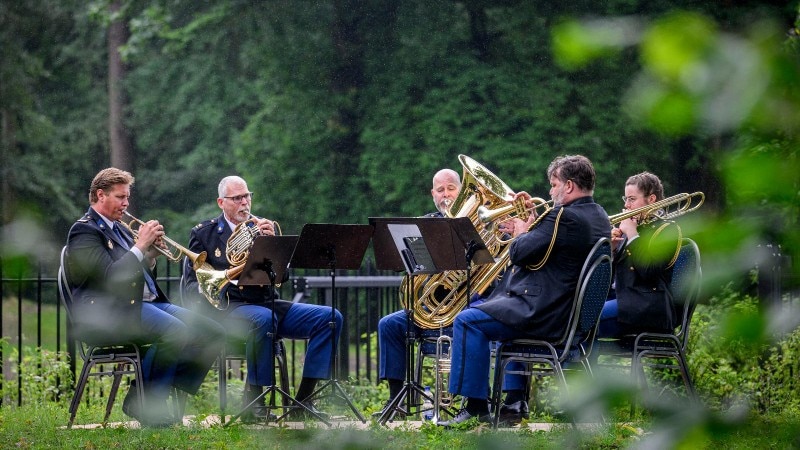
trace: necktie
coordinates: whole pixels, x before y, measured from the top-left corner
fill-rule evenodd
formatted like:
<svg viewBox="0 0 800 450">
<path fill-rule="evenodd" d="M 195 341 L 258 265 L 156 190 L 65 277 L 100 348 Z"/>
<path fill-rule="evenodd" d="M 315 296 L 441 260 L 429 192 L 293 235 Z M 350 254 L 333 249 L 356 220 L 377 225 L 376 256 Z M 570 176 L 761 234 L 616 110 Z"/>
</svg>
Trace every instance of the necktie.
<svg viewBox="0 0 800 450">
<path fill-rule="evenodd" d="M 158 295 L 158 292 L 154 281 L 147 270 L 143 270 L 145 280 L 148 286 L 149 290 L 153 295 L 154 297 Z M 112 228 L 116 235 L 123 244 L 126 249 L 130 250 L 129 240 L 126 238 L 120 230 L 117 223 L 114 223 Z"/>
</svg>

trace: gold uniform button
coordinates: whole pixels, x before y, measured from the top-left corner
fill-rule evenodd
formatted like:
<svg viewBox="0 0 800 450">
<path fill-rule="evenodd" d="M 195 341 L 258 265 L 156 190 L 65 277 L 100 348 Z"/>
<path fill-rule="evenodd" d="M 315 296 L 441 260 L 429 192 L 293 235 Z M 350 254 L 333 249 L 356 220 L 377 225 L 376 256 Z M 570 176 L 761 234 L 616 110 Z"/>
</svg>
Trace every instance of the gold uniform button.
<svg viewBox="0 0 800 450">
<path fill-rule="evenodd" d="M 633 266 L 632 265 L 629 269 L 630 271 L 634 271 L 635 270 Z"/>
<path fill-rule="evenodd" d="M 130 302 L 131 304 L 135 304 L 135 300 L 133 298 Z"/>
</svg>

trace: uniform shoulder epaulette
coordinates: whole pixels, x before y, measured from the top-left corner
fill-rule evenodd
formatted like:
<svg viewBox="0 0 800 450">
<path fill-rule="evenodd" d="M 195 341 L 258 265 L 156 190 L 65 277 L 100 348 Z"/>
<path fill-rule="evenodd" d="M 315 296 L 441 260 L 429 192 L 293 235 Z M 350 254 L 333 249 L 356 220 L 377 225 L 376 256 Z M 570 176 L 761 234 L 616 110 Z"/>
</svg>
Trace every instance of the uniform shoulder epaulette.
<svg viewBox="0 0 800 450">
<path fill-rule="evenodd" d="M 89 217 L 87 216 L 85 216 L 77 220 L 77 222 L 82 223 L 88 223 L 89 221 Z"/>
<path fill-rule="evenodd" d="M 211 225 L 215 225 L 217 223 L 217 219 L 215 218 L 213 219 L 212 219 L 201 222 L 194 227 L 195 229 L 199 229 L 207 227 Z"/>
</svg>

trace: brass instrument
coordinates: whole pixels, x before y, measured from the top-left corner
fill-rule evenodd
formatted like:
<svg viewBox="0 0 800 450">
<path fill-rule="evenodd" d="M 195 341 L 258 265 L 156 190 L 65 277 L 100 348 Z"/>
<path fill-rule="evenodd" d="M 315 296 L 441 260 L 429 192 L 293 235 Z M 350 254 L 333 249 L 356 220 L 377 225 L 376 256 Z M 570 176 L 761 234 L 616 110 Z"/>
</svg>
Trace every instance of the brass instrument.
<svg viewBox="0 0 800 450">
<path fill-rule="evenodd" d="M 507 205 L 494 209 L 490 209 L 483 206 L 479 207 L 477 211 L 478 217 L 485 225 L 488 229 L 492 229 L 495 223 L 502 222 L 514 218 L 518 218 L 524 221 L 529 219 L 531 213 L 535 213 L 538 208 L 544 208 L 542 212 L 538 213 L 537 220 L 531 224 L 531 227 L 539 222 L 542 216 L 552 209 L 553 201 L 551 200 L 547 201 L 539 197 L 530 198 L 534 205 L 531 209 L 526 208 L 524 198 L 520 197 L 513 201 Z M 501 237 L 501 242 L 504 242 Z"/>
<path fill-rule="evenodd" d="M 498 177 L 482 165 L 466 155 L 458 155 L 463 168 L 462 187 L 446 215 L 450 217 L 469 217 L 488 250 L 495 258 L 495 263 L 475 267 L 470 274 L 470 291 L 484 293 L 507 265 L 497 259 L 510 242 L 497 227 L 489 226 L 479 218 L 478 211 L 504 211 L 493 215 L 491 223 L 505 221 L 519 213 L 516 208 L 507 211 L 500 209 L 514 202 L 514 192 Z M 467 305 L 470 292 L 466 292 L 466 270 L 453 270 L 431 275 L 420 282 L 414 282 L 415 288 L 410 288 L 408 277 L 404 278 L 401 290 L 401 302 L 407 308 L 405 290 L 410 289 L 414 322 L 423 329 L 434 329 L 451 325 L 457 314 Z"/>
<path fill-rule="evenodd" d="M 451 350 L 452 338 L 446 335 L 442 335 L 437 338 L 436 345 L 436 359 L 434 364 L 435 376 L 434 410 L 432 420 L 434 424 L 438 423 L 440 416 L 440 410 L 443 409 L 449 410 L 452 404 L 453 396 L 448 390 L 449 379 L 451 371 Z M 445 345 L 447 349 L 445 352 Z"/>
<path fill-rule="evenodd" d="M 203 266 L 211 267 L 205 261 L 207 256 L 205 252 L 197 253 L 190 251 L 165 235 L 160 238 L 167 245 L 167 249 L 156 245 L 152 246 L 172 262 L 180 262 L 183 256 L 188 257 L 193 262 L 193 266 L 196 270 Z M 131 233 L 136 241 L 139 236 L 139 227 L 145 223 L 126 211 L 122 213 L 131 219 L 128 223 L 120 219 L 118 222 L 127 228 Z"/>
<path fill-rule="evenodd" d="M 616 225 L 624 220 L 635 217 L 642 217 L 637 223 L 640 225 L 659 220 L 671 220 L 675 218 L 698 209 L 704 203 L 704 194 L 701 192 L 695 192 L 691 194 L 683 193 L 672 196 L 642 207 L 626 211 L 610 216 L 609 219 L 612 225 Z"/>
<path fill-rule="evenodd" d="M 222 291 L 227 284 L 240 276 L 244 268 L 250 249 L 260 232 L 257 228 L 250 225 L 256 223 L 257 219 L 252 218 L 237 225 L 226 244 L 226 257 L 231 267 L 224 270 L 215 270 L 208 263 L 199 268 L 195 267 L 196 276 L 202 293 L 215 308 L 225 310 L 228 305 L 222 306 L 220 296 Z M 273 221 L 277 235 L 283 234 L 277 221 Z M 280 288 L 280 283 L 275 286 Z"/>
</svg>

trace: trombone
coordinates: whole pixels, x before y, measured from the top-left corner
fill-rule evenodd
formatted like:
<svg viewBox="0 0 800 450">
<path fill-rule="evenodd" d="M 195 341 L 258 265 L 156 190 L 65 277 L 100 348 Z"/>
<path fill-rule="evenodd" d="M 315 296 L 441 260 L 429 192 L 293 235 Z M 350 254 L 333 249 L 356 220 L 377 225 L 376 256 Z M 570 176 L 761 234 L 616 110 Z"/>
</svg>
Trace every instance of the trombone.
<svg viewBox="0 0 800 450">
<path fill-rule="evenodd" d="M 699 191 L 691 194 L 685 193 L 678 194 L 639 208 L 629 210 L 610 216 L 609 219 L 612 225 L 616 225 L 624 220 L 635 217 L 642 217 L 639 221 L 639 225 L 650 223 L 659 220 L 670 220 L 696 210 L 704 203 L 704 193 Z"/>
<path fill-rule="evenodd" d="M 152 246 L 169 260 L 175 262 L 180 262 L 183 256 L 188 257 L 193 263 L 194 270 L 196 270 L 204 266 L 209 266 L 205 262 L 207 255 L 205 251 L 198 253 L 193 252 L 164 235 L 161 239 L 167 245 L 167 249 L 156 245 Z M 145 223 L 126 211 L 122 212 L 131 219 L 128 223 L 120 219 L 118 222 L 127 228 L 131 233 L 136 241 L 139 235 L 139 227 Z"/>
</svg>

